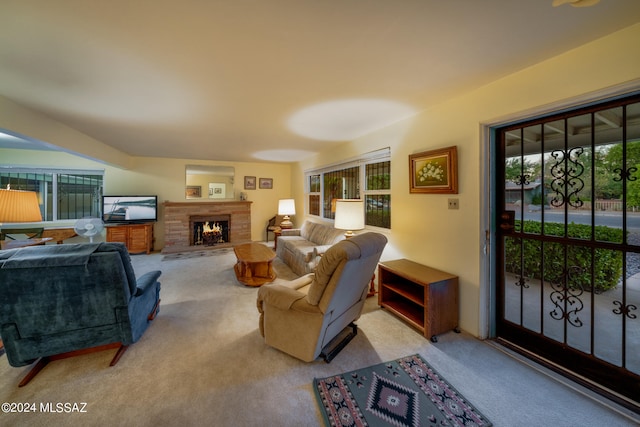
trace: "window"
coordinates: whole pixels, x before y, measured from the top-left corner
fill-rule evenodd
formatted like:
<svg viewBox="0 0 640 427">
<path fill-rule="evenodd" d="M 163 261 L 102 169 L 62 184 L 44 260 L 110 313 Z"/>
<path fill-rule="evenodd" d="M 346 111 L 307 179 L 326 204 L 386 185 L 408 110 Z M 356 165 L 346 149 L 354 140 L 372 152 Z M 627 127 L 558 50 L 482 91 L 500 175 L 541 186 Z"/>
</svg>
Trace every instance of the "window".
<svg viewBox="0 0 640 427">
<path fill-rule="evenodd" d="M 340 199 L 360 199 L 359 188 L 359 166 L 325 172 L 323 181 L 324 185 L 323 200 L 323 204 L 324 218 L 335 219 L 335 200 Z"/>
<path fill-rule="evenodd" d="M 327 219 L 335 219 L 335 201 L 339 199 L 363 199 L 365 203 L 365 225 L 386 228 L 391 228 L 390 158 L 390 149 L 386 148 L 340 164 L 323 168 L 319 170 L 308 171 L 306 175 L 307 188 L 308 214 Z"/>
<path fill-rule="evenodd" d="M 0 188 L 6 188 L 9 184 L 11 189 L 33 191 L 37 192 L 43 220 L 49 222 L 63 220 L 77 219 L 89 216 L 94 217 L 101 217 L 101 197 L 103 190 L 103 181 L 104 171 L 92 170 L 74 170 L 4 167 L 0 166 Z"/>
<path fill-rule="evenodd" d="M 314 174 L 309 176 L 309 190 L 308 194 L 309 206 L 309 214 L 319 216 L 320 214 L 320 184 L 321 174 Z"/>
<path fill-rule="evenodd" d="M 390 215 L 390 161 L 365 164 L 365 177 L 366 181 L 365 196 L 365 224 L 385 228 L 391 228 Z"/>
</svg>

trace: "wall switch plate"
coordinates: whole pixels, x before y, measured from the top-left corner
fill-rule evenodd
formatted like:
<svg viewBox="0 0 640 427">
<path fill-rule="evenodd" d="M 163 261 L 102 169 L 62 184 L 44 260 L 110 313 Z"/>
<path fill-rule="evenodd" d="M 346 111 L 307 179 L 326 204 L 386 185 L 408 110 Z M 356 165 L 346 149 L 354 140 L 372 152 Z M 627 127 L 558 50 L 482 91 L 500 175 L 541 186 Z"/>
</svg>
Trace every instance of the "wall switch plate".
<svg viewBox="0 0 640 427">
<path fill-rule="evenodd" d="M 448 209 L 459 209 L 459 199 L 455 198 L 449 198 L 448 201 Z"/>
</svg>

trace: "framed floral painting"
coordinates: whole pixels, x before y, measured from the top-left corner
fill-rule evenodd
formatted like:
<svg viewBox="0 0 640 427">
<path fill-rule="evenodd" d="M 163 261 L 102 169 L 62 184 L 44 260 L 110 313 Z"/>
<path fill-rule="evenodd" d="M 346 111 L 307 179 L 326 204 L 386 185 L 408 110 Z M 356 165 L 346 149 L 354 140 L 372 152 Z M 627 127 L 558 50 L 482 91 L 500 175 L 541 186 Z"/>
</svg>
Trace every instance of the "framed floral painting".
<svg viewBox="0 0 640 427">
<path fill-rule="evenodd" d="M 458 194 L 457 169 L 457 147 L 453 146 L 445 148 L 418 153 L 409 155 L 410 185 L 410 193 L 417 193 Z"/>
</svg>

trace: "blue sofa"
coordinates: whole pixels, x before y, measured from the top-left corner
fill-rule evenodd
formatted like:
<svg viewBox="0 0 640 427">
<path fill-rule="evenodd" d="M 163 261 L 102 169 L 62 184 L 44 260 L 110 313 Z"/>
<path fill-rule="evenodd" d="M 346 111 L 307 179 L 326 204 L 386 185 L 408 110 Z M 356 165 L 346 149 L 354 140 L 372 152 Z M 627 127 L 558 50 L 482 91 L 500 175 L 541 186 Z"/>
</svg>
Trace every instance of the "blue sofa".
<svg viewBox="0 0 640 427">
<path fill-rule="evenodd" d="M 159 310 L 160 294 L 159 271 L 149 272 L 136 279 L 127 248 L 121 243 L 89 243 L 37 246 L 0 251 L 0 333 L 10 365 L 16 367 L 27 365 L 40 358 L 33 374 L 27 376 L 20 385 L 24 385 L 50 360 L 55 360 L 56 356 L 72 354 L 81 349 L 120 347 L 111 364 L 115 364 L 129 345 L 139 340 Z"/>
</svg>

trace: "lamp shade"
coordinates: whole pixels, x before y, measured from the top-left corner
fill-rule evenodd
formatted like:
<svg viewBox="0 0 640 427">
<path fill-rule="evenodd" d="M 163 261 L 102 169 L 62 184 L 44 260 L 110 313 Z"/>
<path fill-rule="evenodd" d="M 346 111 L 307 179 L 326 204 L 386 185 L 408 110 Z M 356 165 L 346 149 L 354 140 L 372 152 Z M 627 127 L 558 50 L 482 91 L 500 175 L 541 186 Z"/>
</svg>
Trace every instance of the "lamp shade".
<svg viewBox="0 0 640 427">
<path fill-rule="evenodd" d="M 278 211 L 278 215 L 295 215 L 295 203 L 294 199 L 280 199 L 279 202 Z"/>
<path fill-rule="evenodd" d="M 339 199 L 336 203 L 336 207 L 334 227 L 338 229 L 351 231 L 363 229 L 365 227 L 364 220 L 364 202 L 359 199 Z"/>
<path fill-rule="evenodd" d="M 36 192 L 5 189 L 0 189 L 0 223 L 31 222 L 37 222 L 42 221 L 42 218 L 39 206 Z"/>
<path fill-rule="evenodd" d="M 284 229 L 288 229 L 292 228 L 293 224 L 290 219 L 290 215 L 295 215 L 295 203 L 294 199 L 280 199 L 279 202 L 278 211 L 278 215 L 284 216 L 281 223 L 280 222 L 280 227 Z"/>
</svg>

